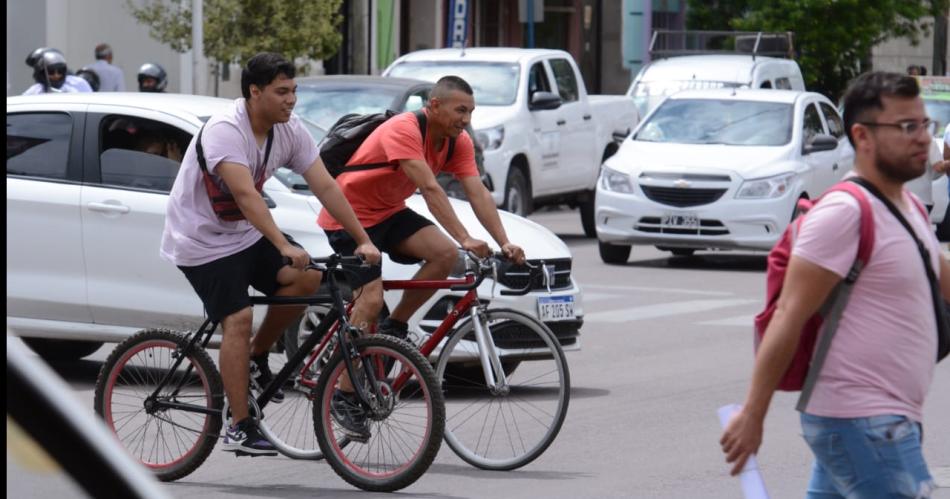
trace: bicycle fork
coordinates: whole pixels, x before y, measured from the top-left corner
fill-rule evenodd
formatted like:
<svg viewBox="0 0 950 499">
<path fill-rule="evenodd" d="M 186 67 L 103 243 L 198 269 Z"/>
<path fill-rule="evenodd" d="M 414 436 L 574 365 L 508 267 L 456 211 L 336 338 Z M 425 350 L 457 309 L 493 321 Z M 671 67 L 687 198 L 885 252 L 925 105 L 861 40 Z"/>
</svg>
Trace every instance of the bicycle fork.
<svg viewBox="0 0 950 499">
<path fill-rule="evenodd" d="M 480 361 L 487 386 L 493 395 L 507 395 L 511 389 L 509 385 L 487 324 L 487 315 L 477 307 L 472 307 L 470 312 Z"/>
</svg>

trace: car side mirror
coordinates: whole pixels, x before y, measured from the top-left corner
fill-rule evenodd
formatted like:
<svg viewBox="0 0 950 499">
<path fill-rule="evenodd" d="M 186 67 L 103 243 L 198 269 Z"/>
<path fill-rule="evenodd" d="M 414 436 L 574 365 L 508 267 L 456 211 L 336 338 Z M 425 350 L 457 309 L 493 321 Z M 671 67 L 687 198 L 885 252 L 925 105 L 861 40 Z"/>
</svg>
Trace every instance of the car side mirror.
<svg viewBox="0 0 950 499">
<path fill-rule="evenodd" d="M 830 135 L 824 134 L 817 134 L 809 141 L 803 145 L 802 154 L 805 155 L 810 154 L 815 152 L 828 151 L 836 149 L 838 145 L 838 139 Z"/>
<path fill-rule="evenodd" d="M 562 102 L 560 97 L 554 93 L 542 91 L 537 91 L 531 95 L 529 107 L 530 110 L 551 110 L 556 109 L 560 106 Z"/>
</svg>

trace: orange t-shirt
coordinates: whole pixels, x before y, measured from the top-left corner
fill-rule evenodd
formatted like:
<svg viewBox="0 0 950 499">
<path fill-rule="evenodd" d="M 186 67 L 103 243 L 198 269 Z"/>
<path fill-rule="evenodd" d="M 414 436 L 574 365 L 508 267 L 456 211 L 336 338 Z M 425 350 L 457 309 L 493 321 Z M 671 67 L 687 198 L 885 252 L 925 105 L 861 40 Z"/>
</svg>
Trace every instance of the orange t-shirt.
<svg viewBox="0 0 950 499">
<path fill-rule="evenodd" d="M 447 164 L 448 142 L 438 151 L 427 134 L 424 147 L 418 121 L 413 112 L 405 112 L 391 118 L 382 124 L 367 137 L 347 163 L 347 166 L 389 162 L 394 166 L 353 172 L 344 171 L 336 179 L 343 193 L 351 205 L 363 227 L 372 227 L 405 208 L 405 200 L 418 188 L 399 167 L 399 160 L 424 160 L 436 175 L 443 171 L 451 173 L 460 178 L 478 175 L 474 152 L 474 145 L 470 136 L 464 131 L 457 137 L 452 159 Z M 339 230 L 343 227 L 324 209 L 319 214 L 318 225 L 326 230 Z"/>
</svg>

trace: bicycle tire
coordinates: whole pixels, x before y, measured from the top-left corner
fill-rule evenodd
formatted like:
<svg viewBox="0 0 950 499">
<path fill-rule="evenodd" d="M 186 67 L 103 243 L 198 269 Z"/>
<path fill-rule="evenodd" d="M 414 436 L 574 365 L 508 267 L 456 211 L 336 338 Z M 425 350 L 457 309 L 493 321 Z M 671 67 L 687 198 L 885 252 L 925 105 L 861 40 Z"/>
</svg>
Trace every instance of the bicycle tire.
<svg viewBox="0 0 950 499">
<path fill-rule="evenodd" d="M 470 319 L 454 330 L 444 342 L 436 364 L 436 375 L 442 385 L 446 401 L 446 418 L 445 439 L 450 448 L 467 463 L 485 470 L 513 470 L 526 465 L 541 455 L 556 438 L 566 417 L 570 395 L 570 378 L 566 357 L 554 333 L 545 325 L 533 317 L 511 309 L 492 309 L 485 312 L 485 320 L 501 359 L 509 386 L 508 393 L 493 393 L 486 385 L 474 336 L 474 327 Z M 454 374 L 454 369 L 466 372 L 464 376 Z M 478 373 L 477 383 L 470 375 L 473 371 Z"/>
<path fill-rule="evenodd" d="M 418 350 L 402 340 L 379 335 L 355 339 L 353 345 L 364 362 L 373 362 L 383 372 L 382 366 L 390 359 L 396 362 L 390 373 L 408 372 L 411 378 L 398 393 L 388 392 L 392 395 L 382 405 L 391 406 L 388 413 L 370 417 L 368 421 L 372 435 L 365 444 L 345 438 L 341 428 L 331 415 L 331 400 L 340 376 L 346 371 L 342 352 L 338 352 L 332 357 L 323 371 L 315 389 L 314 423 L 318 441 L 325 458 L 337 474 L 350 484 L 367 491 L 396 491 L 412 484 L 430 467 L 441 445 L 445 420 L 445 409 L 441 391 L 431 366 Z M 379 377 L 387 388 L 393 378 Z M 388 462 L 405 458 L 404 462 Z M 386 446 L 402 447 L 391 450 Z"/>
<path fill-rule="evenodd" d="M 180 351 L 188 344 L 186 338 L 182 333 L 159 329 L 146 329 L 120 343 L 107 358 L 97 377 L 94 404 L 96 413 L 101 416 L 129 453 L 150 469 L 160 481 L 173 481 L 190 474 L 205 461 L 216 444 L 222 428 L 221 410 L 224 397 L 221 377 L 213 361 L 203 348 L 197 347 L 188 353 L 166 387 L 175 387 L 179 381 L 185 383 L 173 400 L 196 404 L 214 410 L 217 414 L 206 414 L 172 410 L 161 410 L 149 415 L 145 408 L 145 400 L 168 372 Z M 190 366 L 191 377 L 185 379 L 184 374 Z"/>
</svg>

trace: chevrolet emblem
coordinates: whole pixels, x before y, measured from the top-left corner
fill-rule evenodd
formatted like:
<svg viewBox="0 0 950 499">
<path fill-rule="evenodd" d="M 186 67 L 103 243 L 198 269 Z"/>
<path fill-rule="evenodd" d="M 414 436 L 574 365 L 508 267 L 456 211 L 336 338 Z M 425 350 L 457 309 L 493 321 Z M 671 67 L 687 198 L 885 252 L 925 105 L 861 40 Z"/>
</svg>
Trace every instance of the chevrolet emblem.
<svg viewBox="0 0 950 499">
<path fill-rule="evenodd" d="M 680 188 L 687 188 L 691 187 L 691 183 L 684 179 L 678 179 L 673 182 L 673 187 Z"/>
</svg>

